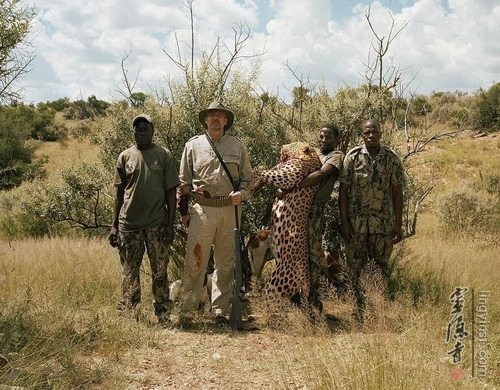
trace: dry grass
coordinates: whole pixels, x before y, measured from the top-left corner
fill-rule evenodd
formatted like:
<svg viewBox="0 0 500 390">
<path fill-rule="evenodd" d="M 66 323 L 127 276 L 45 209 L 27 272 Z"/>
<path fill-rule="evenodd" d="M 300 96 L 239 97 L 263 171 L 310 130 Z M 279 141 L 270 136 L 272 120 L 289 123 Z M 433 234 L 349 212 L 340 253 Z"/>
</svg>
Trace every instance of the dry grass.
<svg viewBox="0 0 500 390">
<path fill-rule="evenodd" d="M 427 151 L 416 156 L 409 163 L 420 178 L 429 180 L 431 179 L 438 180 L 440 183 L 433 193 L 431 197 L 443 192 L 466 185 L 471 185 L 480 179 L 480 175 L 497 174 L 500 172 L 500 159 L 493 157 L 499 155 L 500 151 L 500 137 L 495 133 L 488 136 L 477 138 L 475 133 L 464 133 L 460 137 L 441 141 L 430 146 Z"/>
<path fill-rule="evenodd" d="M 313 324 L 295 309 L 276 310 L 261 304 L 255 297 L 251 307 L 244 305 L 244 311 L 255 313 L 259 330 L 237 332 L 214 326 L 208 317 L 199 316 L 195 327 L 188 329 L 158 327 L 153 313 L 148 267 L 143 267 L 143 299 L 136 312 L 127 317 L 118 316 L 115 311 L 121 276 L 117 252 L 102 239 L 89 240 L 64 238 L 0 242 L 0 353 L 8 358 L 9 364 L 0 368 L 0 384 L 38 389 L 361 389 L 492 389 L 500 387 L 500 322 L 498 248 L 481 241 L 447 236 L 440 232 L 434 211 L 429 209 L 419 217 L 418 234 L 399 245 L 394 256 L 398 263 L 393 281 L 395 296 L 391 301 L 383 295 L 380 280 L 371 275 L 364 278 L 369 300 L 367 322 L 361 327 L 351 320 L 353 306 L 352 297 L 328 293 L 324 311 L 330 316 Z M 449 296 L 457 286 L 491 291 L 487 304 L 488 326 L 487 343 L 476 342 L 476 348 L 487 353 L 488 375 L 471 377 L 471 338 L 464 339 L 465 351 L 463 356 L 464 380 L 452 380 L 452 364 L 447 353 L 452 347 L 445 342 L 447 326 L 451 318 Z M 44 145 L 54 149 L 60 159 L 53 168 L 91 157 L 88 147 L 69 141 L 67 154 L 64 145 Z M 473 180 L 471 174 L 478 166 L 472 157 L 481 154 L 481 147 L 464 160 L 464 170 L 458 176 L 464 181 Z M 441 146 L 435 157 L 444 153 L 453 156 L 472 147 L 465 138 L 465 147 L 460 143 Z M 466 326 L 470 329 L 471 296 L 466 294 Z M 497 170 L 496 162 L 485 161 L 479 166 Z M 482 145 L 493 154 L 495 142 L 490 140 Z M 457 181 L 449 168 L 450 186 Z M 448 164 L 451 157 L 443 158 L 443 164 Z"/>
<path fill-rule="evenodd" d="M 0 243 L 0 268 L 1 352 L 8 356 L 16 373 L 15 382 L 4 370 L 0 382 L 35 388 L 68 389 L 187 389 L 191 388 L 224 389 L 388 389 L 495 388 L 499 383 L 498 303 L 492 298 L 499 296 L 497 267 L 494 263 L 496 251 L 465 242 L 447 241 L 442 237 L 423 234 L 407 243 L 407 256 L 400 261 L 421 283 L 425 283 L 426 270 L 437 275 L 437 281 L 444 284 L 440 300 L 422 285 L 423 292 L 416 303 L 411 290 L 401 292 L 393 302 L 384 298 L 374 278 L 366 279 L 370 304 L 367 322 L 362 328 L 349 320 L 353 306 L 350 297 L 340 298 L 332 294 L 325 303 L 325 312 L 336 316 L 336 321 L 324 321 L 313 327 L 297 312 L 289 311 L 278 326 L 261 325 L 260 331 L 238 332 L 214 327 L 208 319 L 200 319 L 195 330 L 163 329 L 156 326 L 151 303 L 148 275 L 143 275 L 143 302 L 131 318 L 117 317 L 114 309 L 118 296 L 120 269 L 116 253 L 104 241 L 59 239 Z M 492 299 L 488 304 L 490 323 L 488 351 L 490 355 L 488 377 L 484 380 L 470 378 L 470 341 L 466 343 L 468 350 L 464 363 L 465 381 L 451 381 L 451 364 L 446 354 L 450 347 L 444 342 L 450 307 L 446 299 L 456 285 L 490 290 Z"/>
<path fill-rule="evenodd" d="M 88 163 L 96 161 L 97 150 L 97 146 L 85 140 L 78 140 L 73 138 L 69 138 L 63 142 L 46 142 L 42 143 L 35 153 L 36 158 L 45 155 L 49 156 L 49 160 L 45 167 L 48 175 L 47 179 L 50 182 L 59 180 L 59 175 L 61 170 L 74 166 L 83 162 Z"/>
</svg>

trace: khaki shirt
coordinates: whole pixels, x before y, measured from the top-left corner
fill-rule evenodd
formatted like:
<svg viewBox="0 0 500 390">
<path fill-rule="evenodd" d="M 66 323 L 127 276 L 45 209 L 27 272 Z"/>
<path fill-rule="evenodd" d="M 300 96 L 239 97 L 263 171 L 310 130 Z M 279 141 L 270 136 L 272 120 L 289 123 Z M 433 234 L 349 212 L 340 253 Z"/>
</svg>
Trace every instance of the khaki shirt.
<svg viewBox="0 0 500 390">
<path fill-rule="evenodd" d="M 315 194 L 313 199 L 313 203 L 316 204 L 325 205 L 331 198 L 335 183 L 339 175 L 340 169 L 341 171 L 344 155 L 344 153 L 338 150 L 332 151 L 326 155 L 322 154 L 320 150 L 316 149 L 317 153 L 320 158 L 322 165 L 329 164 L 333 166 L 339 170 L 335 173 L 322 180 L 319 188 Z"/>
<path fill-rule="evenodd" d="M 187 141 L 181 157 L 179 176 L 181 184 L 180 188 L 181 194 L 188 194 L 192 191 L 208 194 L 212 197 L 228 196 L 233 190 L 231 182 L 207 139 L 205 134 L 194 137 Z M 225 134 L 218 141 L 214 141 L 214 144 L 225 163 L 234 181 L 240 181 L 240 190 L 243 200 L 249 199 L 252 193 L 248 188 L 248 184 L 252 177 L 253 173 L 248 154 L 242 142 L 237 138 L 231 135 Z"/>
<path fill-rule="evenodd" d="M 339 182 L 349 185 L 348 202 L 348 217 L 354 231 L 360 233 L 390 233 L 394 225 L 394 213 L 392 195 L 392 185 L 405 185 L 405 176 L 403 164 L 395 152 L 386 146 L 382 146 L 378 155 L 373 159 L 364 145 L 351 149 L 345 157 L 342 169 L 339 178 Z"/>
</svg>

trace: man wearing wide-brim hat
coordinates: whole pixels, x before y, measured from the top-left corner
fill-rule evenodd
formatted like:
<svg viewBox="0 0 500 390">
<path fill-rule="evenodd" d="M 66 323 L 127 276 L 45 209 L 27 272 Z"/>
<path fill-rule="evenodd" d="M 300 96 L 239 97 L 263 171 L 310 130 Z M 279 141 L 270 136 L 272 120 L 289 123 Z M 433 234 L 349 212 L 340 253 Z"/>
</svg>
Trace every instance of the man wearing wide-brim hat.
<svg viewBox="0 0 500 390">
<path fill-rule="evenodd" d="M 209 113 L 216 111 L 218 111 L 226 115 L 227 122 L 224 126 L 224 132 L 228 131 L 231 127 L 234 121 L 234 115 L 232 111 L 225 109 L 221 103 L 217 101 L 213 101 L 207 109 L 200 111 L 199 116 L 199 120 L 207 130 L 207 124 L 204 122 Z"/>
<path fill-rule="evenodd" d="M 182 280 L 183 295 L 180 312 L 187 313 L 198 308 L 198 298 L 203 287 L 204 278 L 210 255 L 212 243 L 214 247 L 215 270 L 213 276 L 211 301 L 214 318 L 219 324 L 226 322 L 231 297 L 235 258 L 234 230 L 236 226 L 235 207 L 237 205 L 238 217 L 241 217 L 241 202 L 250 198 L 251 193 L 247 186 L 253 174 L 248 154 L 242 142 L 237 138 L 227 133 L 234 121 L 234 114 L 218 101 L 213 101 L 208 108 L 199 112 L 199 120 L 206 130 L 205 134 L 196 136 L 187 141 L 181 158 L 180 169 L 180 195 L 178 205 L 184 226 L 188 227 L 186 258 Z M 230 173 L 231 179 L 227 174 L 213 148 L 218 151 Z M 193 202 L 189 209 L 190 198 Z"/>
</svg>

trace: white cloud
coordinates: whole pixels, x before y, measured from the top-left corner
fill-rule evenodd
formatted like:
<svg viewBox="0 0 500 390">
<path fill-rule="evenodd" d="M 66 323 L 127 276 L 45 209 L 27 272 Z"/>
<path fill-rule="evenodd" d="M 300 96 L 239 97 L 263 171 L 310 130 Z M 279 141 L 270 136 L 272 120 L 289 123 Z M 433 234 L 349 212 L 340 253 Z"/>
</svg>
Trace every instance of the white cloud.
<svg viewBox="0 0 500 390">
<path fill-rule="evenodd" d="M 500 42 L 497 38 L 500 13 L 500 0 L 384 0 L 371 2 L 363 0 L 351 3 L 335 0 L 194 0 L 195 47 L 199 50 L 212 48 L 219 36 L 230 45 L 234 38 L 234 27 L 247 24 L 252 34 L 246 45 L 246 54 L 266 50 L 266 54 L 259 58 L 262 72 L 259 81 L 264 88 L 272 92 L 297 86 L 296 78 L 284 67 L 286 63 L 299 76 L 325 82 L 332 89 L 345 85 L 360 85 L 373 38 L 364 13 L 370 4 L 370 18 L 379 36 L 388 37 L 393 17 L 395 25 L 393 33 L 409 23 L 394 40 L 385 59 L 404 71 L 404 81 L 414 80 L 411 87 L 421 93 L 443 90 L 473 92 L 480 87 L 488 88 L 500 72 Z M 109 99 L 121 85 L 121 61 L 127 53 L 131 54 L 125 64 L 132 78 L 139 74 L 138 88 L 148 93 L 147 85 L 163 87 L 165 76 L 178 74 L 177 68 L 167 57 L 164 50 L 176 56 L 179 43 L 184 61 L 188 58 L 191 39 L 190 15 L 185 3 L 178 0 L 106 0 L 92 1 L 40 0 L 36 3 L 39 22 L 34 25 L 33 34 L 37 58 L 34 62 L 32 71 L 24 80 L 26 100 L 36 102 L 66 97 L 73 99 L 95 95 L 101 99 Z"/>
</svg>

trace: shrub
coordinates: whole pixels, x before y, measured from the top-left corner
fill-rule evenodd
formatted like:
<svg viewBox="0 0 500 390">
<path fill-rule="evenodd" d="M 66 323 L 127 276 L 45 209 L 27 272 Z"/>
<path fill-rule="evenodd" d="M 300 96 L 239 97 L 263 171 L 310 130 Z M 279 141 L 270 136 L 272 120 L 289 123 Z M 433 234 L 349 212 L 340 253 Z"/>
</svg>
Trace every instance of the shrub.
<svg viewBox="0 0 500 390">
<path fill-rule="evenodd" d="M 487 192 L 487 193 L 491 195 L 495 195 L 500 198 L 500 175 L 498 174 L 488 174 L 484 175 L 481 171 L 480 174 L 480 188 Z"/>
<path fill-rule="evenodd" d="M 480 89 L 477 94 L 476 111 L 476 122 L 479 128 L 491 131 L 497 131 L 500 127 L 500 83 L 496 83 L 487 90 Z"/>
<path fill-rule="evenodd" d="M 458 189 L 445 194 L 441 198 L 439 204 L 439 217 L 440 223 L 444 231 L 451 233 L 475 235 L 481 233 L 490 232 L 492 227 L 495 226 L 495 219 L 497 219 L 499 204 L 498 200 L 489 195 L 484 195 L 469 189 Z"/>
<path fill-rule="evenodd" d="M 43 127 L 39 129 L 36 133 L 32 133 L 32 137 L 39 140 L 50 142 L 61 141 L 67 138 L 68 132 L 67 128 L 63 125 L 56 124 L 52 124 Z"/>
<path fill-rule="evenodd" d="M 61 171 L 62 183 L 50 184 L 44 184 L 37 182 L 26 186 L 19 200 L 19 209 L 8 213 L 0 221 L 0 231 L 3 236 L 9 239 L 28 237 L 37 238 L 67 234 L 71 228 L 77 228 L 86 236 L 101 235 L 109 229 L 109 224 L 112 218 L 112 197 L 108 195 L 109 187 L 108 178 L 97 164 L 83 164 L 75 168 L 66 169 Z"/>
<path fill-rule="evenodd" d="M 60 230 L 58 226 L 54 225 L 53 221 L 32 214 L 18 213 L 10 213 L 0 220 L 0 236 L 10 241 L 25 238 L 37 238 L 50 237 L 56 235 L 56 233 L 63 233 L 64 229 Z"/>
<path fill-rule="evenodd" d="M 0 191 L 14 188 L 20 185 L 23 181 L 32 180 L 37 177 L 43 177 L 45 173 L 44 168 L 44 164 L 48 161 L 45 156 L 36 162 L 32 162 L 34 148 L 29 146 L 21 134 L 13 131 L 7 131 L 3 132 L 0 128 Z M 4 128 L 8 129 L 8 125 Z"/>
<path fill-rule="evenodd" d="M 80 122 L 75 126 L 71 129 L 71 136 L 77 139 L 81 139 L 81 140 L 90 138 L 91 132 L 91 124 L 86 121 L 84 122 Z"/>
</svg>

